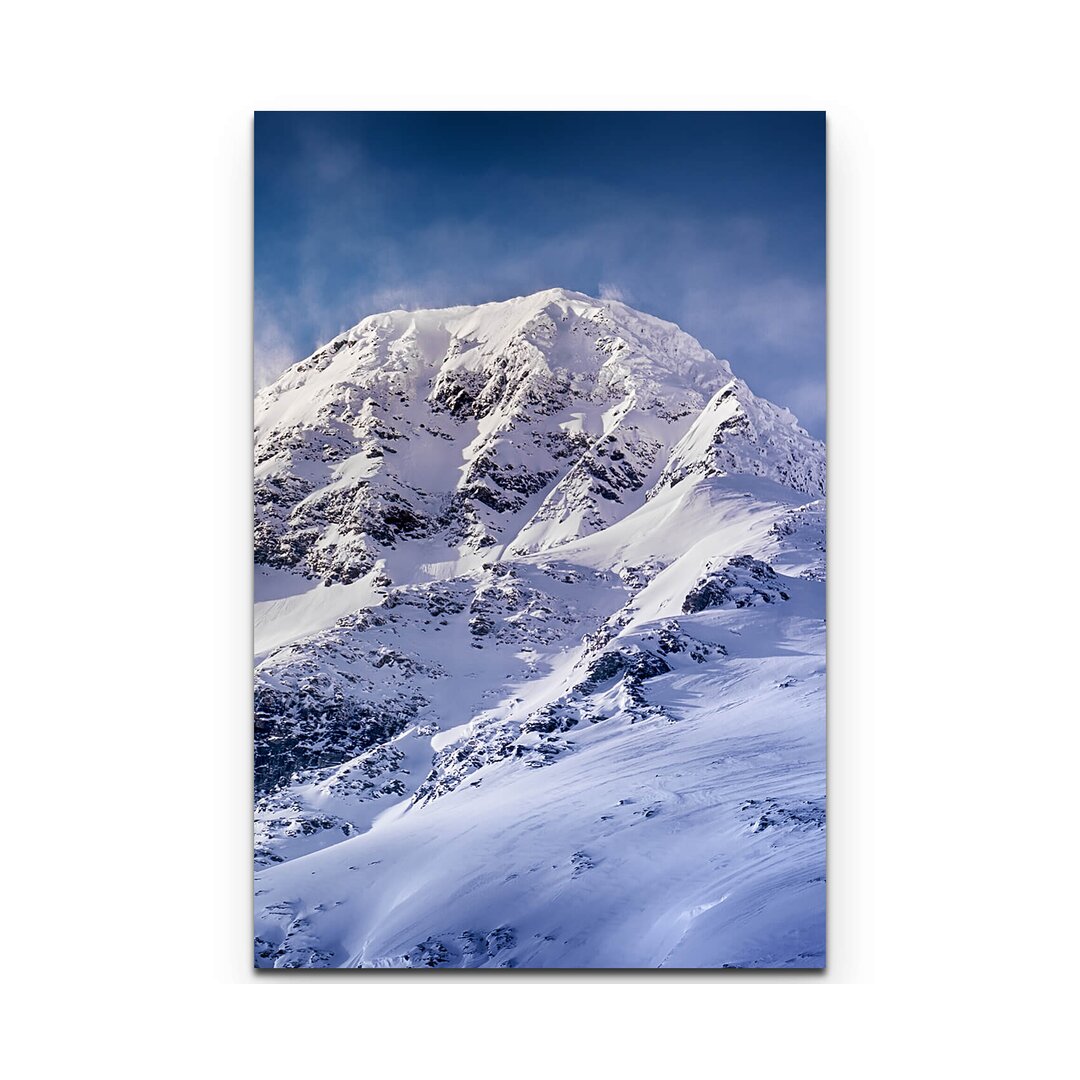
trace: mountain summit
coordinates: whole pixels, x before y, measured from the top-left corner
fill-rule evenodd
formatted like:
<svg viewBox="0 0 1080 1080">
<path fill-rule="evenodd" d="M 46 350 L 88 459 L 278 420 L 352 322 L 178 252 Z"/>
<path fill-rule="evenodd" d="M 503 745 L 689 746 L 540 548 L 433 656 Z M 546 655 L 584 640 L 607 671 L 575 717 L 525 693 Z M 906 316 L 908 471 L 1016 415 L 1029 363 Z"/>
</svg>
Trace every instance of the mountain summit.
<svg viewBox="0 0 1080 1080">
<path fill-rule="evenodd" d="M 755 396 L 730 368 L 678 327 L 615 302 L 557 289 L 481 306 L 372 315 L 292 368 L 256 398 L 257 559 L 268 566 L 295 569 L 328 582 L 356 581 L 402 540 L 444 541 L 444 560 L 477 553 L 524 554 L 553 548 L 619 521 L 660 490 L 691 476 L 760 476 L 816 497 L 824 494 L 824 448 L 801 428 L 791 413 Z"/>
<path fill-rule="evenodd" d="M 255 404 L 257 964 L 267 966 L 821 966 L 824 951 L 824 449 L 788 411 L 756 396 L 731 369 L 678 327 L 614 301 L 556 289 L 493 304 L 370 315 L 260 391 Z"/>
</svg>

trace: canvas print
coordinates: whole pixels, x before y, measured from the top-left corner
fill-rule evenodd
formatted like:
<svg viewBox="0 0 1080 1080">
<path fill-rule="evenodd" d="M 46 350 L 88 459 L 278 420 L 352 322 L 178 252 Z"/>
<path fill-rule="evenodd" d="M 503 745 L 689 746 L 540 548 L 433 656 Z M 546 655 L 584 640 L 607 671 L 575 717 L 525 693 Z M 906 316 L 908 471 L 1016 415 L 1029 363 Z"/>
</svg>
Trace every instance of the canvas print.
<svg viewBox="0 0 1080 1080">
<path fill-rule="evenodd" d="M 356 113 L 260 113 L 255 116 L 254 687 L 254 964 L 261 968 L 819 968 L 825 965 L 825 126 L 823 113 Z"/>
</svg>

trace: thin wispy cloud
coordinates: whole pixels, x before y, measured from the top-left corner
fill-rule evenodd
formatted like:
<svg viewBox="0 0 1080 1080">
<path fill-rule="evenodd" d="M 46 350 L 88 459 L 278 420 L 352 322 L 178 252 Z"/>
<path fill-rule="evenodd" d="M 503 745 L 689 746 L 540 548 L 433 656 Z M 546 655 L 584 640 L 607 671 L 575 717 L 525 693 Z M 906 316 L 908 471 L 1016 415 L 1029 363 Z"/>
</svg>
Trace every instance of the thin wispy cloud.
<svg viewBox="0 0 1080 1080">
<path fill-rule="evenodd" d="M 498 300 L 558 285 L 626 303 L 678 323 L 734 366 L 756 391 L 792 408 L 815 435 L 824 431 L 824 279 L 823 192 L 815 163 L 787 165 L 788 148 L 755 143 L 741 156 L 761 158 L 746 183 L 705 165 L 727 150 L 708 120 L 680 120 L 672 163 L 642 164 L 636 150 L 617 168 L 599 162 L 604 129 L 622 125 L 606 156 L 617 157 L 626 138 L 651 147 L 667 129 L 655 119 L 605 113 L 594 123 L 558 117 L 535 132 L 515 130 L 540 122 L 512 114 L 422 119 L 400 116 L 337 124 L 317 113 L 310 122 L 294 119 L 295 137 L 269 126 L 257 128 L 258 171 L 270 177 L 257 192 L 256 285 L 256 381 L 267 380 L 367 314 L 393 308 L 439 307 Z"/>
</svg>

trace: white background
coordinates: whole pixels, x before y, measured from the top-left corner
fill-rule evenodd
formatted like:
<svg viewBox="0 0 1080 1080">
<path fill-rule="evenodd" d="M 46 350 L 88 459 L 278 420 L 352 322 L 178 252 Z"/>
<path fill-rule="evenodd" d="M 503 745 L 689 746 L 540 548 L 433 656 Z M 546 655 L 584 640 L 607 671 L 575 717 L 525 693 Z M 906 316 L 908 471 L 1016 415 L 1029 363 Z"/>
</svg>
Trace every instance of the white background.
<svg viewBox="0 0 1080 1080">
<path fill-rule="evenodd" d="M 3 951 L 16 1075 L 212 1075 L 533 1073 L 818 1075 L 1060 1073 L 1076 948 L 1076 427 L 1078 255 L 1075 9 L 1066 4 L 668 3 L 364 5 L 309 3 L 25 4 L 6 12 L 3 45 L 3 380 L 4 542 Z M 828 113 L 830 216 L 830 935 L 826 975 L 729 974 L 358 977 L 356 973 L 254 977 L 249 943 L 249 507 L 251 116 L 256 108 L 825 108 Z"/>
</svg>

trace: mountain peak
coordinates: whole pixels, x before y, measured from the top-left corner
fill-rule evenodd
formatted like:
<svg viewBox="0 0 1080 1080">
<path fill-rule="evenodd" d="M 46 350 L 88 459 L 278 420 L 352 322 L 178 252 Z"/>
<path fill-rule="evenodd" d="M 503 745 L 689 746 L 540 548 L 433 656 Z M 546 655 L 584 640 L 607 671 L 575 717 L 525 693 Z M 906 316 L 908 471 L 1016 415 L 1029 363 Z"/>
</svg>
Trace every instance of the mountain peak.
<svg viewBox="0 0 1080 1080">
<path fill-rule="evenodd" d="M 372 315 L 288 371 L 256 399 L 255 540 L 257 965 L 264 966 L 594 966 L 804 965 L 818 957 L 823 924 L 806 890 L 823 897 L 824 856 L 820 742 L 824 696 L 824 448 L 681 329 L 615 301 L 552 289 L 484 305 Z M 735 865 L 749 885 L 728 897 L 701 851 L 716 851 L 725 875 Z M 675 910 L 671 882 L 679 882 L 680 935 L 657 939 L 655 912 Z M 568 931 L 580 911 L 603 911 L 603 933 Z M 792 935 L 791 894 L 810 912 Z M 654 898 L 645 918 L 627 893 Z M 773 907 L 759 903 L 764 889 L 785 899 Z M 731 945 L 731 925 L 754 946 Z"/>
<path fill-rule="evenodd" d="M 732 377 L 730 367 L 675 324 L 638 311 L 620 301 L 596 298 L 564 288 L 551 288 L 528 295 L 481 304 L 432 309 L 394 310 L 370 315 L 292 367 L 258 395 L 256 413 L 280 413 L 279 407 L 313 399 L 325 390 L 388 381 L 401 382 L 406 367 L 414 380 L 413 393 L 445 369 L 512 366 L 520 372 L 529 367 L 607 382 L 614 376 L 629 377 L 676 394 L 689 388 L 708 396 Z"/>
<path fill-rule="evenodd" d="M 733 474 L 766 479 L 815 498 L 824 493 L 824 453 L 787 412 L 756 396 L 727 366 L 682 329 L 622 304 L 560 289 L 478 306 L 385 313 L 369 317 L 294 367 L 259 395 L 256 404 L 257 500 L 262 510 L 259 552 L 264 561 L 331 581 L 348 582 L 366 574 L 403 540 L 424 537 L 447 563 L 499 549 L 518 554 L 548 550 L 604 530 L 665 489 Z"/>
</svg>

